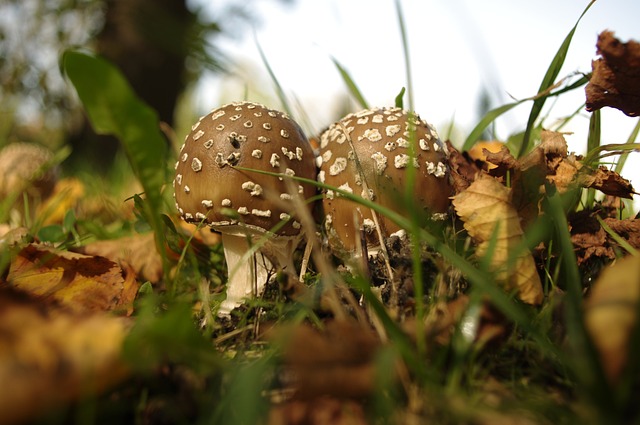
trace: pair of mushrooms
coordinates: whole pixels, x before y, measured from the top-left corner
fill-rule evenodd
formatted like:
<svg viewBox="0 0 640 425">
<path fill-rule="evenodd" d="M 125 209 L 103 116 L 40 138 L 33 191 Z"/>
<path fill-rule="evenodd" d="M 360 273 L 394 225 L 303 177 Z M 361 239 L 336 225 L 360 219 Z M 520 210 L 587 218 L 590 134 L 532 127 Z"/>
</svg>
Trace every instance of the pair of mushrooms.
<svg viewBox="0 0 640 425">
<path fill-rule="evenodd" d="M 320 151 L 317 157 L 299 126 L 285 114 L 251 102 L 239 102 L 223 106 L 202 117 L 193 127 L 180 151 L 173 185 L 177 209 L 184 220 L 195 223 L 204 223 L 221 233 L 229 276 L 226 299 L 219 309 L 219 315 L 227 315 L 248 296 L 261 294 L 274 263 L 293 269 L 291 258 L 303 235 L 291 199 L 297 195 L 306 201 L 316 193 L 315 186 L 248 170 L 258 170 L 316 180 L 362 196 L 397 210 L 397 200 L 406 182 L 405 174 L 408 167 L 416 168 L 415 193 L 416 205 L 432 214 L 442 214 L 448 209 L 450 192 L 446 162 L 446 148 L 431 125 L 399 108 L 371 109 L 348 115 L 327 129 L 320 138 Z M 339 255 L 353 253 L 356 247 L 356 239 L 362 232 L 375 244 L 369 236 L 374 228 L 371 212 L 331 191 L 325 191 L 322 203 L 326 214 L 325 224 L 330 244 Z M 381 216 L 379 224 L 384 236 L 401 230 L 392 222 Z"/>
</svg>

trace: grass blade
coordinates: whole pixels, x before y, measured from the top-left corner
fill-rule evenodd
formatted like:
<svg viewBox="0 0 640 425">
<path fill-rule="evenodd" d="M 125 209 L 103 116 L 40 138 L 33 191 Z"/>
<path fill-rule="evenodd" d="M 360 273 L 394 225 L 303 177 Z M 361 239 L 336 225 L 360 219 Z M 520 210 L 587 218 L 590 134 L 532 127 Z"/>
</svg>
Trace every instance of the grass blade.
<svg viewBox="0 0 640 425">
<path fill-rule="evenodd" d="M 402 88 L 398 94 L 395 99 L 395 106 L 399 108 L 404 109 L 404 104 L 403 97 L 406 91 L 406 89 L 407 88 L 403 87 Z"/>
<path fill-rule="evenodd" d="M 551 91 L 559 86 L 561 82 L 532 97 L 526 98 L 507 104 L 495 108 L 487 113 L 474 128 L 468 136 L 463 145 L 463 150 L 469 150 L 473 145 L 481 136 L 486 128 L 497 118 L 515 107 L 525 102 L 545 98 L 555 97 L 565 93 L 579 88 L 585 85 L 589 80 L 588 76 L 582 76 L 580 79 L 571 84 L 556 91 Z"/>
<path fill-rule="evenodd" d="M 331 59 L 338 70 L 349 91 L 354 98 L 360 106 L 364 109 L 368 109 L 369 107 L 367 102 L 361 92 L 352 78 L 348 72 L 336 59 L 332 57 Z"/>
<path fill-rule="evenodd" d="M 589 131 L 587 141 L 587 152 L 597 151 L 600 146 L 601 138 L 601 118 L 600 111 L 596 109 L 592 114 L 590 118 L 589 125 Z M 587 195 L 585 203 L 586 208 L 592 208 L 595 202 L 595 189 L 589 188 L 587 191 Z"/>
<path fill-rule="evenodd" d="M 640 131 L 640 119 L 638 119 L 636 125 L 633 129 L 627 140 L 626 144 L 633 144 L 637 138 Z M 620 174 L 625 164 L 628 157 L 629 152 L 625 152 L 620 155 L 620 158 L 615 167 L 614 171 Z"/>
<path fill-rule="evenodd" d="M 538 91 L 539 93 L 543 92 L 553 85 L 563 65 L 574 34 L 580 21 L 589 9 L 596 1 L 592 0 L 584 10 L 573 27 L 563 41 L 559 49 L 553 59 L 543 79 Z M 535 123 L 541 112 L 547 97 L 540 97 L 534 101 L 528 120 L 523 141 L 518 154 L 519 157 L 526 153 L 530 142 L 531 134 Z"/>
<path fill-rule="evenodd" d="M 281 103 L 284 110 L 289 116 L 294 117 L 292 110 L 282 87 L 278 79 L 270 65 L 264 52 L 257 38 L 257 36 L 254 32 L 254 40 L 260 55 L 262 61 L 268 73 L 274 84 L 276 91 L 276 93 Z"/>
<path fill-rule="evenodd" d="M 398 18 L 399 27 L 402 39 L 402 44 L 404 56 L 406 77 L 406 85 L 408 105 L 407 109 L 413 112 L 414 108 L 413 88 L 409 46 L 405 22 L 400 0 L 395 0 L 396 13 Z"/>
</svg>

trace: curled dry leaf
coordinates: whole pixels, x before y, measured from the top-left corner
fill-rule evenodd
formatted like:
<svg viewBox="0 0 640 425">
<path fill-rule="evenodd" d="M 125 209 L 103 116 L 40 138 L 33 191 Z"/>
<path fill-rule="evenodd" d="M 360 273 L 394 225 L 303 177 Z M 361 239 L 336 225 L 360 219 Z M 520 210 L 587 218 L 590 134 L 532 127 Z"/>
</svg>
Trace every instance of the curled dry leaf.
<svg viewBox="0 0 640 425">
<path fill-rule="evenodd" d="M 481 168 L 468 153 L 459 151 L 452 145 L 450 141 L 445 142 L 449 153 L 449 164 L 451 175 L 451 180 L 454 191 L 456 194 L 461 192 L 467 188 L 475 179 Z"/>
<path fill-rule="evenodd" d="M 0 286 L 0 383 L 0 424 L 24 423 L 54 407 L 103 391 L 123 380 L 128 374 L 124 361 L 120 356 L 122 344 L 128 329 L 127 320 L 102 313 L 86 315 L 61 308 L 7 286 Z"/>
<path fill-rule="evenodd" d="M 624 43 L 617 39 L 612 31 L 603 31 L 598 37 L 596 45 L 598 54 L 602 57 L 592 62 L 592 75 L 585 89 L 586 93 L 586 107 L 588 111 L 593 111 L 607 106 L 619 109 L 627 115 L 634 117 L 640 115 L 640 43 L 633 41 Z"/>
<path fill-rule="evenodd" d="M 507 262 L 514 249 L 521 243 L 523 232 L 520 222 L 520 218 L 510 201 L 510 190 L 488 175 L 482 173 L 468 189 L 453 197 L 453 204 L 456 211 L 464 223 L 464 227 L 477 242 L 476 254 L 481 257 L 487 254 L 491 255 L 490 266 L 496 274 L 497 282 L 503 286 L 507 291 L 517 290 L 519 298 L 526 303 L 535 304 L 541 304 L 543 297 L 543 291 L 533 258 L 529 251 L 524 251 L 518 256 L 510 267 Z M 497 239 L 492 251 L 487 253 L 493 236 Z"/>
<path fill-rule="evenodd" d="M 640 257 L 629 256 L 617 262 L 603 271 L 593 287 L 590 295 L 585 304 L 585 324 L 590 333 L 601 359 L 601 363 L 607 377 L 612 384 L 616 384 L 620 378 L 626 364 L 631 333 L 638 324 L 637 310 L 640 299 Z"/>
<path fill-rule="evenodd" d="M 132 305 L 139 285 L 132 270 L 128 274 L 117 264 L 103 257 L 85 255 L 52 249 L 34 244 L 30 244 L 23 248 L 11 264 L 7 279 L 8 284 L 15 288 L 45 299 L 52 299 L 77 312 L 124 310 L 130 314 L 132 310 Z"/>
<path fill-rule="evenodd" d="M 569 222 L 571 229 L 571 239 L 576 251 L 576 256 L 578 265 L 582 265 L 592 259 L 597 259 L 606 261 L 610 261 L 616 259 L 616 251 L 620 251 L 621 249 L 615 240 L 601 225 L 596 218 L 597 212 L 585 211 L 581 211 L 569 216 Z M 640 219 L 630 219 L 620 220 L 616 218 L 608 217 L 603 219 L 604 223 L 616 234 L 634 248 L 640 249 Z"/>
</svg>

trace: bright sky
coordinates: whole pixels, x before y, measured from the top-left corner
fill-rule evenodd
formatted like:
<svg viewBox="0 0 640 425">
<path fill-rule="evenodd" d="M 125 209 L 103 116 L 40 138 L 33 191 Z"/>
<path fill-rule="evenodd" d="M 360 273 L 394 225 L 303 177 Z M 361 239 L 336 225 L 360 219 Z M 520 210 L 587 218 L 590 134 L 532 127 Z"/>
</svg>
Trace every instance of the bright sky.
<svg viewBox="0 0 640 425">
<path fill-rule="evenodd" d="M 459 146 L 478 119 L 478 99 L 483 88 L 489 92 L 493 107 L 535 94 L 547 68 L 560 45 L 588 3 L 584 0 L 493 0 L 489 1 L 459 0 L 401 0 L 410 49 L 415 110 L 443 133 L 453 118 L 459 131 L 453 135 L 453 144 Z M 336 119 L 336 107 L 347 90 L 331 58 L 337 59 L 349 72 L 371 106 L 392 105 L 401 87 L 407 85 L 399 25 L 393 0 L 298 0 L 292 5 L 283 5 L 276 1 L 254 1 L 261 23 L 256 30 L 256 37 L 279 81 L 290 99 L 298 99 L 309 119 L 302 124 L 307 130 L 318 132 Z M 229 101 L 243 98 L 248 85 L 250 99 L 259 100 L 280 108 L 272 83 L 260 58 L 253 34 L 249 33 L 243 38 L 224 41 L 221 47 L 238 65 L 236 78 L 211 78 L 204 81 L 199 101 L 203 112 Z M 640 0 L 598 0 L 580 22 L 560 76 L 565 76 L 575 71 L 590 72 L 597 34 L 605 29 L 613 30 L 620 40 L 640 39 Z M 603 109 L 602 114 L 603 143 L 624 143 L 637 121 L 614 109 Z M 496 130 L 498 139 L 524 129 L 531 104 L 525 103 L 500 119 Z M 584 90 L 560 97 L 544 124 L 551 128 L 555 119 L 570 115 L 584 102 Z M 584 111 L 562 130 L 574 132 L 568 139 L 571 150 L 584 154 L 589 115 Z M 640 188 L 640 153 L 633 154 L 623 174 Z"/>
</svg>

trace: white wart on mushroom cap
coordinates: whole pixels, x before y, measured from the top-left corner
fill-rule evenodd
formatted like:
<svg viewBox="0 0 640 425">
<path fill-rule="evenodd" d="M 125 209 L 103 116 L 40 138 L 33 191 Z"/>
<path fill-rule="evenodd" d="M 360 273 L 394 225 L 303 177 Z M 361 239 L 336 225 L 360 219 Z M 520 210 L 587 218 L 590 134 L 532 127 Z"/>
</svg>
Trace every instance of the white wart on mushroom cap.
<svg viewBox="0 0 640 425">
<path fill-rule="evenodd" d="M 291 196 L 283 179 L 235 169 L 235 166 L 315 179 L 316 172 L 311 146 L 299 126 L 285 114 L 251 102 L 240 102 L 222 106 L 205 115 L 193 126 L 180 151 L 176 167 L 174 185 L 176 205 L 183 219 L 189 222 L 205 222 L 216 229 L 243 234 L 248 229 L 260 233 L 268 231 L 291 214 L 290 210 L 274 204 L 268 199 L 267 192 L 286 202 Z M 277 234 L 288 236 L 300 233 L 300 224 L 291 219 Z M 305 199 L 313 196 L 315 189 L 312 185 L 300 185 L 296 184 L 299 194 Z M 230 217 L 227 210 L 235 211 L 236 218 Z"/>
<path fill-rule="evenodd" d="M 447 162 L 448 152 L 445 144 L 440 140 L 435 128 L 415 114 L 410 114 L 400 108 L 373 108 L 350 114 L 330 126 L 320 137 L 320 148 L 318 181 L 358 195 L 403 214 L 400 201 L 406 186 L 406 172 L 409 166 L 416 170 L 414 192 L 415 205 L 423 210 L 430 217 L 441 217 L 447 210 L 450 203 L 451 189 Z M 331 246 L 338 252 L 354 252 L 356 245 L 355 239 L 361 234 L 354 226 L 354 218 L 358 221 L 370 246 L 378 245 L 372 214 L 369 209 L 346 199 L 333 191 L 324 191 L 323 205 L 326 217 L 325 224 Z M 396 224 L 382 216 L 377 215 L 384 237 L 400 230 Z M 413 155 L 409 144 L 413 143 Z M 361 168 L 357 167 L 356 158 Z"/>
</svg>

